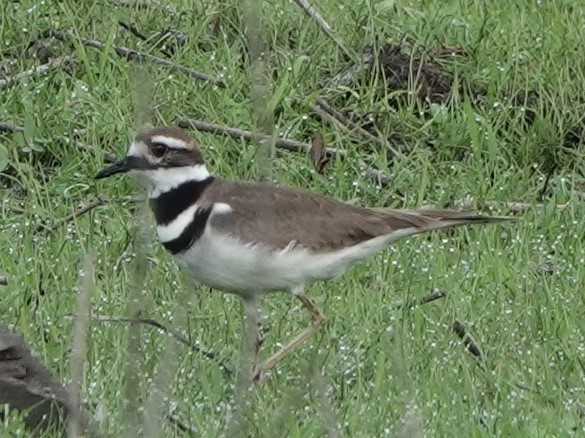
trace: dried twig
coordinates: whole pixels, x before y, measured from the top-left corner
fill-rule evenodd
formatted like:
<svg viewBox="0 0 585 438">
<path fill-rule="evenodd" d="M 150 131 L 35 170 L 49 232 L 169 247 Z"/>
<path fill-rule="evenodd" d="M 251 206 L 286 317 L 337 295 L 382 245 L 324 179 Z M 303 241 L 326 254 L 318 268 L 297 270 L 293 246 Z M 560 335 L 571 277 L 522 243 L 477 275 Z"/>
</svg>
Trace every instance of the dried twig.
<svg viewBox="0 0 585 438">
<path fill-rule="evenodd" d="M 179 357 L 180 353 L 177 342 L 164 342 L 163 350 L 159 360 L 158 368 L 149 389 L 149 396 L 144 406 L 145 417 L 144 428 L 144 438 L 159 438 L 162 434 L 162 423 L 165 416 L 164 411 L 169 401 L 174 376 L 177 372 L 180 361 Z M 176 307 L 173 313 L 172 324 L 175 328 L 187 325 L 187 310 L 184 304 L 190 299 L 186 296 L 190 291 L 184 290 L 178 298 Z M 177 330 L 171 328 L 169 331 L 174 332 Z"/>
<path fill-rule="evenodd" d="M 119 20 L 118 23 L 121 27 L 127 30 L 135 36 L 140 39 L 144 41 L 148 40 L 148 37 L 139 31 L 133 24 L 124 22 L 124 21 Z"/>
<path fill-rule="evenodd" d="M 144 428 L 145 414 L 143 405 L 144 391 L 144 383 L 142 375 L 143 367 L 142 356 L 144 352 L 143 331 L 143 324 L 130 323 L 126 341 L 126 353 L 124 358 L 123 377 L 123 387 L 122 394 L 125 400 L 123 419 L 126 426 L 126 433 L 130 435 L 139 436 L 143 434 Z M 135 230 L 133 244 L 135 255 L 132 272 L 132 281 L 130 293 L 127 302 L 127 313 L 132 317 L 140 317 L 146 310 L 146 305 L 143 296 L 145 289 L 146 277 L 148 268 L 146 244 L 146 227 L 145 210 L 146 206 L 143 202 L 134 211 L 135 220 L 134 224 Z"/>
<path fill-rule="evenodd" d="M 185 119 L 181 118 L 177 122 L 181 128 L 190 129 L 196 129 L 200 131 L 216 134 L 227 135 L 233 138 L 239 139 L 243 139 L 248 141 L 252 140 L 254 136 L 254 132 L 235 128 L 222 126 L 194 119 Z M 308 151 L 311 145 L 307 143 L 289 139 L 279 138 L 275 138 L 275 147 L 294 152 Z M 326 154 L 337 155 L 344 155 L 346 152 L 331 148 L 325 148 Z M 256 136 L 262 141 L 271 141 L 272 137 L 259 133 Z"/>
<path fill-rule="evenodd" d="M 249 93 L 254 127 L 254 134 L 262 134 L 272 139 L 274 131 L 274 114 L 269 105 L 272 89 L 269 79 L 270 75 L 265 62 L 267 47 L 262 36 L 262 17 L 263 13 L 262 0 L 241 0 L 242 20 L 245 30 L 246 43 L 250 60 L 248 77 L 250 85 Z M 272 181 L 272 167 L 273 145 L 271 141 L 263 141 L 259 135 L 255 135 L 253 140 L 256 144 L 256 156 L 258 179 L 265 182 Z"/>
<path fill-rule="evenodd" d="M 402 307 L 406 304 L 410 310 L 418 305 L 423 305 L 442 298 L 446 297 L 448 295 L 444 291 L 437 289 L 419 299 L 413 299 L 406 303 L 401 304 L 397 307 Z"/>
<path fill-rule="evenodd" d="M 334 33 L 332 28 L 321 16 L 307 0 L 294 0 L 297 5 L 302 9 L 305 14 L 315 21 L 315 22 L 329 38 L 331 38 L 339 47 L 350 59 L 355 59 L 355 54 L 349 51 L 342 42 L 338 39 Z"/>
<path fill-rule="evenodd" d="M 169 329 L 161 323 L 151 318 L 131 317 L 96 317 L 93 319 L 99 322 L 126 323 L 150 325 L 163 331 L 191 349 L 201 354 L 206 358 L 218 362 L 220 367 L 225 374 L 229 376 L 232 374 L 231 369 L 218 359 L 217 353 L 205 350 L 190 341 L 177 331 Z"/>
<path fill-rule="evenodd" d="M 124 21 L 119 20 L 118 23 L 121 27 L 127 30 L 142 41 L 148 41 L 149 38 L 144 34 L 137 29 L 133 24 L 124 22 Z M 166 57 L 170 58 L 172 57 L 172 53 L 163 47 L 164 48 L 159 48 L 160 52 L 166 56 Z"/>
<path fill-rule="evenodd" d="M 444 291 L 437 289 L 425 296 L 420 299 L 420 304 L 424 304 L 446 297 L 447 294 Z"/>
<path fill-rule="evenodd" d="M 197 71 L 189 68 L 178 65 L 168 60 L 145 53 L 139 52 L 135 50 L 124 47 L 115 47 L 114 45 L 113 49 L 118 56 L 130 60 L 135 60 L 141 62 L 150 62 L 154 64 L 163 66 L 180 72 L 197 79 L 211 83 L 222 88 L 226 88 L 226 84 L 222 81 L 209 75 Z M 69 37 L 74 38 L 80 43 L 85 46 L 100 50 L 104 50 L 106 46 L 102 42 L 77 37 L 72 31 L 65 33 L 53 30 L 48 30 L 42 34 L 46 37 L 53 37 L 62 41 L 68 41 Z"/>
<path fill-rule="evenodd" d="M 332 88 L 340 86 L 347 86 L 356 81 L 356 77 L 360 75 L 363 72 L 369 70 L 372 66 L 375 59 L 374 55 L 371 50 L 362 54 L 360 59 L 356 61 L 353 65 L 332 77 L 325 79 L 320 83 L 323 88 Z"/>
<path fill-rule="evenodd" d="M 6 276 L 0 276 L 0 285 L 1 285 L 5 286 L 8 285 L 8 280 Z"/>
<path fill-rule="evenodd" d="M 233 138 L 250 141 L 255 134 L 250 131 L 230 127 L 226 127 L 198 120 L 179 118 L 176 123 L 182 128 L 187 129 L 196 129 L 200 131 L 223 135 L 227 135 Z M 309 151 L 311 147 L 310 144 L 294 140 L 281 138 L 274 138 L 275 147 L 293 152 L 298 152 Z M 364 175 L 375 182 L 379 185 L 384 185 L 390 181 L 390 176 L 379 170 L 373 168 L 360 160 L 358 164 Z M 326 154 L 332 157 L 337 155 L 342 156 L 346 155 L 345 151 L 334 148 L 327 147 L 325 150 Z M 272 141 L 272 137 L 258 133 L 257 136 L 261 141 Z"/>
<path fill-rule="evenodd" d="M 256 297 L 241 299 L 245 317 L 245 324 L 238 364 L 238 371 L 236 375 L 236 381 L 233 400 L 230 407 L 227 417 L 226 426 L 227 436 L 238 436 L 242 432 L 242 436 L 247 436 L 249 427 L 249 417 L 251 405 L 250 390 L 254 382 L 254 375 L 256 370 L 261 343 L 259 303 Z M 264 383 L 264 376 L 256 376 L 260 384 Z"/>
<path fill-rule="evenodd" d="M 319 97 L 315 103 L 310 105 L 310 109 L 322 117 L 331 121 L 350 135 L 356 135 L 373 142 L 379 147 L 388 149 L 392 154 L 392 156 L 401 156 L 400 152 L 395 149 L 391 145 L 377 137 L 351 120 L 346 117 L 340 112 L 329 104 L 323 97 Z"/>
<path fill-rule="evenodd" d="M 74 333 L 70 363 L 70 389 L 71 411 L 69 417 L 69 421 L 68 436 L 75 438 L 79 437 L 83 428 L 80 415 L 81 409 L 80 405 L 81 401 L 80 395 L 83 377 L 83 370 L 86 357 L 87 345 L 87 337 L 90 314 L 90 307 L 91 293 L 94 286 L 93 282 L 95 258 L 94 254 L 91 252 L 86 255 L 83 266 L 83 276 L 80 287 L 73 333 Z"/>
<path fill-rule="evenodd" d="M 197 436 L 198 434 L 196 429 L 182 421 L 177 415 L 171 414 L 169 413 L 166 417 L 169 422 L 183 432 L 188 433 L 190 437 L 191 436 Z"/>
<path fill-rule="evenodd" d="M 108 201 L 108 199 L 105 195 L 101 194 L 95 200 L 88 204 L 82 207 L 70 214 L 58 220 L 51 225 L 47 225 L 40 223 L 37 227 L 37 231 L 47 230 L 48 231 L 53 230 L 77 218 L 99 206 Z"/>
<path fill-rule="evenodd" d="M 466 330 L 465 326 L 457 320 L 455 320 L 452 325 L 452 329 L 463 342 L 469 352 L 474 356 L 478 358 L 482 357 L 481 351 L 477 345 L 469 335 Z"/>
<path fill-rule="evenodd" d="M 312 140 L 310 150 L 309 148 L 309 153 L 314 165 L 316 171 L 321 174 L 324 172 L 325 168 L 330 161 L 331 157 L 327 155 L 324 148 L 324 144 L 323 137 L 318 133 Z"/>
<path fill-rule="evenodd" d="M 53 59 L 46 63 L 41 65 L 17 74 L 13 76 L 9 76 L 3 79 L 0 79 L 0 88 L 2 88 L 26 78 L 39 74 L 43 74 L 47 72 L 52 69 L 57 69 L 62 68 L 66 66 L 73 60 L 73 56 L 69 55 Z"/>
<path fill-rule="evenodd" d="M 140 9 L 148 9 L 157 6 L 151 2 L 146 0 L 108 0 L 108 3 L 119 6 Z"/>
<path fill-rule="evenodd" d="M 24 127 L 3 122 L 0 122 L 0 132 L 11 133 L 24 132 Z"/>
</svg>

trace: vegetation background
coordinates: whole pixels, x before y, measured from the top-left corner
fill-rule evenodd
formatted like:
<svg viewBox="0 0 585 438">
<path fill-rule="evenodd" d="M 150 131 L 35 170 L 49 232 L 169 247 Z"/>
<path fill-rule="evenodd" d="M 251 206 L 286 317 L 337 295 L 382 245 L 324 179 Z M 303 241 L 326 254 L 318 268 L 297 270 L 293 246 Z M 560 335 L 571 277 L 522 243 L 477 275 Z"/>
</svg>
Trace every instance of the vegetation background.
<svg viewBox="0 0 585 438">
<path fill-rule="evenodd" d="M 293 1 L 175 1 L 142 3 L 100 0 L 0 1 L 0 229 L 0 274 L 9 278 L 0 295 L 0 321 L 18 329 L 59 379 L 69 382 L 77 300 L 84 255 L 95 252 L 91 313 L 81 385 L 81 399 L 100 430 L 111 436 L 133 436 L 144 412 L 163 421 L 146 421 L 146 434 L 152 436 L 460 436 L 580 436 L 585 430 L 584 203 L 584 4 L 575 1 L 321 0 L 312 5 L 333 28 L 329 35 Z M 151 219 L 128 177 L 99 183 L 92 179 L 108 157 L 124 155 L 137 123 L 146 118 L 157 124 L 177 124 L 180 117 L 272 135 L 314 145 L 313 153 L 275 148 L 268 157 L 257 151 L 257 142 L 193 130 L 213 171 L 225 178 L 272 179 L 275 183 L 309 189 L 366 206 L 467 208 L 522 217 L 518 224 L 441 232 L 404 241 L 333 282 L 314 286 L 310 293 L 329 317 L 327 329 L 281 365 L 266 385 L 241 392 L 232 373 L 237 367 L 243 328 L 241 305 L 235 297 L 196 286 L 180 272 L 154 238 Z M 294 300 L 282 293 L 264 299 L 265 355 L 309 322 Z M 114 47 L 125 47 L 170 61 L 171 67 L 146 60 L 140 69 Z M 347 129 L 318 109 L 323 99 L 360 127 Z M 18 413 L 5 408 L 2 433 L 17 435 L 24 429 Z M 150 324 L 130 324 L 122 318 L 137 313 L 183 335 L 186 342 Z M 436 289 L 446 297 L 423 305 L 413 304 Z M 218 80 L 211 84 L 173 66 L 197 70 Z M 339 151 L 327 161 L 319 152 L 321 145 Z M 45 71 L 21 74 L 44 64 Z"/>
</svg>

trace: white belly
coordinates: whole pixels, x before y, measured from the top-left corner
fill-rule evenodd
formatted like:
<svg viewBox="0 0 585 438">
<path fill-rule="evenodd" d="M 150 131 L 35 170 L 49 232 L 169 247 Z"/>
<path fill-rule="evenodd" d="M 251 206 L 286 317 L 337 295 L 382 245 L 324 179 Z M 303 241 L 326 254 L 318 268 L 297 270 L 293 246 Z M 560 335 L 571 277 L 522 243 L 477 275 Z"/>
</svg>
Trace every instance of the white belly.
<svg viewBox="0 0 585 438">
<path fill-rule="evenodd" d="M 246 295 L 282 290 L 292 292 L 303 289 L 308 279 L 306 270 L 301 267 L 308 265 L 313 256 L 306 250 L 281 251 L 275 254 L 267 248 L 259 245 L 246 245 L 234 238 L 213 233 L 208 227 L 200 239 L 186 251 L 175 256 L 178 264 L 199 281 L 207 285 L 220 290 Z"/>
<path fill-rule="evenodd" d="M 261 245 L 245 244 L 234 238 L 216 233 L 208 226 L 203 234 L 186 252 L 175 255 L 178 264 L 199 281 L 209 286 L 223 291 L 246 295 L 276 291 L 288 291 L 295 294 L 303 292 L 313 281 L 330 279 L 339 276 L 350 266 L 378 252 L 394 240 L 393 236 L 381 236 L 351 247 L 327 253 L 313 253 L 302 247 L 291 247 L 278 252 L 273 252 Z"/>
</svg>

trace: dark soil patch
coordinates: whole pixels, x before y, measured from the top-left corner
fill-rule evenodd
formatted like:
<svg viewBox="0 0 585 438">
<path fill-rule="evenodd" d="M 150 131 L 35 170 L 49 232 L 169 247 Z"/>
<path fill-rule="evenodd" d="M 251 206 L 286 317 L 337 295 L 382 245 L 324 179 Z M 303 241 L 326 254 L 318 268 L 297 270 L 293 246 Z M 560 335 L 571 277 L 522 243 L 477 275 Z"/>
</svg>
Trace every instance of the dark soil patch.
<svg viewBox="0 0 585 438">
<path fill-rule="evenodd" d="M 384 76 L 388 93 L 401 90 L 413 92 L 421 102 L 442 103 L 447 101 L 452 91 L 453 79 L 432 56 L 412 55 L 405 52 L 402 45 L 395 43 L 384 46 L 378 55 L 378 67 Z"/>
</svg>

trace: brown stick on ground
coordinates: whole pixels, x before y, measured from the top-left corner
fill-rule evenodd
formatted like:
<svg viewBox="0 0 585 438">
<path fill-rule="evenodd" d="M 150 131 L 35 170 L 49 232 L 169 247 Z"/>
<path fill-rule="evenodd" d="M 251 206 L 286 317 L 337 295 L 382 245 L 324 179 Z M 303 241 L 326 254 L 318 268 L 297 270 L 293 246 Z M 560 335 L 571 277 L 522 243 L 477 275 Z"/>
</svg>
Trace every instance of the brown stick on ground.
<svg viewBox="0 0 585 438">
<path fill-rule="evenodd" d="M 47 72 L 52 69 L 62 68 L 67 65 L 73 60 L 73 56 L 69 55 L 65 56 L 61 56 L 58 58 L 53 59 L 46 63 L 22 72 L 17 74 L 13 76 L 9 76 L 3 79 L 0 79 L 0 88 L 2 88 L 26 78 L 31 76 L 43 74 Z"/>
<path fill-rule="evenodd" d="M 180 127 L 184 129 L 196 129 L 200 131 L 216 134 L 226 135 L 238 139 L 251 140 L 257 135 L 261 141 L 271 141 L 272 137 L 260 133 L 256 134 L 250 131 L 218 125 L 194 119 L 188 119 L 180 118 L 177 122 Z M 289 139 L 279 138 L 275 138 L 275 147 L 295 152 L 309 151 L 311 144 Z M 345 155 L 344 151 L 332 148 L 326 148 L 326 153 L 333 155 Z"/>
<path fill-rule="evenodd" d="M 37 226 L 37 231 L 46 230 L 53 230 L 75 219 L 101 205 L 109 199 L 104 195 L 99 195 L 97 199 L 86 205 L 82 207 L 70 214 L 58 220 L 51 225 L 46 225 L 42 223 Z"/>
<path fill-rule="evenodd" d="M 335 42 L 342 51 L 351 59 L 355 59 L 355 55 L 346 48 L 344 44 L 340 41 L 334 33 L 332 28 L 322 17 L 315 9 L 307 0 L 294 0 L 295 3 L 302 9 L 305 14 L 315 21 L 315 22 L 330 39 Z"/>
<path fill-rule="evenodd" d="M 13 133 L 24 132 L 24 127 L 3 122 L 0 122 L 0 132 L 9 133 Z"/>
<path fill-rule="evenodd" d="M 457 320 L 455 320 L 452 325 L 452 329 L 463 342 L 469 352 L 474 356 L 478 358 L 482 358 L 482 353 L 480 349 L 467 332 L 465 327 L 462 323 Z"/>
<path fill-rule="evenodd" d="M 136 0 L 135 1 L 129 0 L 108 0 L 108 3 L 111 3 L 112 5 L 131 8 L 142 9 L 147 9 L 159 6 L 149 1 L 143 0 L 142 1 Z"/>
<path fill-rule="evenodd" d="M 224 373 L 228 376 L 232 374 L 231 369 L 218 359 L 217 354 L 213 352 L 205 350 L 191 342 L 181 334 L 175 331 L 170 329 L 161 323 L 151 318 L 127 317 L 97 317 L 93 319 L 99 322 L 126 323 L 150 325 L 161 330 L 183 344 L 195 351 L 201 354 L 206 358 L 211 360 L 218 361 L 220 367 Z"/>
<path fill-rule="evenodd" d="M 310 109 L 322 117 L 332 121 L 343 130 L 349 134 L 369 140 L 374 143 L 380 148 L 389 150 L 392 154 L 392 156 L 401 156 L 400 152 L 386 142 L 382 140 L 346 117 L 340 112 L 329 104 L 323 97 L 319 97 L 315 103 L 310 105 Z"/>
<path fill-rule="evenodd" d="M 197 79 L 211 83 L 221 88 L 226 88 L 226 84 L 220 80 L 204 73 L 185 67 L 176 64 L 168 60 L 148 54 L 124 47 L 112 47 L 118 56 L 130 60 L 134 60 L 142 62 L 148 62 L 166 67 L 180 72 Z M 85 46 L 100 50 L 104 50 L 105 44 L 95 40 L 91 40 L 77 37 L 71 30 L 65 33 L 57 31 L 51 29 L 47 31 L 43 32 L 42 36 L 47 37 L 53 37 L 62 41 L 68 41 L 70 37 L 75 39 L 80 43 Z"/>
<path fill-rule="evenodd" d="M 147 41 L 149 38 L 137 29 L 137 27 L 131 23 L 118 20 L 118 25 L 125 29 L 138 38 L 143 41 Z M 168 50 L 164 48 L 159 48 L 159 51 L 168 58 L 172 58 L 172 53 Z"/>
<path fill-rule="evenodd" d="M 446 297 L 448 295 L 444 291 L 437 289 L 419 299 L 413 299 L 399 305 L 396 307 L 400 308 L 406 305 L 409 310 L 419 305 L 423 305 L 442 298 Z"/>
<path fill-rule="evenodd" d="M 236 128 L 222 126 L 194 119 L 178 118 L 177 123 L 182 129 L 195 129 L 200 131 L 229 136 L 233 138 L 250 141 L 255 135 L 253 132 Z M 311 144 L 294 140 L 281 138 L 278 137 L 274 139 L 275 147 L 293 152 L 299 152 L 310 151 Z M 391 180 L 390 176 L 379 170 L 373 168 L 361 160 L 358 164 L 364 175 L 375 182 L 379 185 L 383 185 Z M 336 155 L 343 156 L 347 155 L 344 151 L 334 148 L 325 148 L 326 153 L 332 157 Z M 266 135 L 258 133 L 257 135 L 261 141 L 270 141 L 273 139 Z"/>
</svg>

